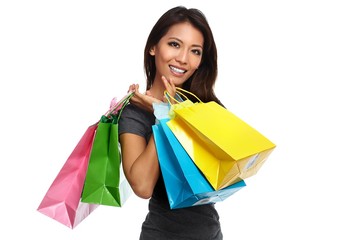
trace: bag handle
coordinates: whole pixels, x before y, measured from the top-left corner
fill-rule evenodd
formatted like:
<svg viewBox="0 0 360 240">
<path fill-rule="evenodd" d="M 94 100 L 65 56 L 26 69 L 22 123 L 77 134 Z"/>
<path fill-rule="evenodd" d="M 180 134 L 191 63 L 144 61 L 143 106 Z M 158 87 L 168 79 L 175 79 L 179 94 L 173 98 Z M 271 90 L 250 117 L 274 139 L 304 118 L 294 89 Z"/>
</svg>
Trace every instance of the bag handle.
<svg viewBox="0 0 360 240">
<path fill-rule="evenodd" d="M 119 117 L 121 113 L 125 106 L 127 105 L 130 100 L 130 99 L 134 94 L 134 92 L 130 92 L 120 100 L 104 114 L 104 116 L 109 117 L 109 115 L 116 111 L 117 110 L 119 111 L 118 115 Z M 118 108 L 121 106 L 121 107 L 119 110 Z"/>
<path fill-rule="evenodd" d="M 122 104 L 121 108 L 119 109 L 117 117 L 117 121 L 118 121 L 123 110 L 128 103 L 129 103 L 130 99 L 134 94 L 134 92 L 130 93 L 125 99 L 125 100 Z"/>
<path fill-rule="evenodd" d="M 201 103 L 203 102 L 195 95 L 195 94 L 191 92 L 186 90 L 179 87 L 176 87 L 176 93 L 181 95 L 182 96 L 186 99 L 189 100 L 187 96 L 184 93 L 184 92 L 193 96 Z M 174 100 L 176 103 L 180 103 L 181 102 L 177 100 L 177 99 L 170 95 L 168 91 L 166 90 L 165 89 L 164 94 L 166 98 L 170 104 L 171 105 L 172 105 L 170 99 Z"/>
</svg>

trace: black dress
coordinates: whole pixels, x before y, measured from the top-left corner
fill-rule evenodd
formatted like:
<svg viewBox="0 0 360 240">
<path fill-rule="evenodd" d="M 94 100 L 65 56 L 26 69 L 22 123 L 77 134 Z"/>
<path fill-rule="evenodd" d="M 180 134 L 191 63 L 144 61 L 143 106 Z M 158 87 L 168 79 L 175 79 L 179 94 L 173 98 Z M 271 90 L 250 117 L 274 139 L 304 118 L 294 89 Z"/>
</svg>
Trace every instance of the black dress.
<svg viewBox="0 0 360 240">
<path fill-rule="evenodd" d="M 142 225 L 142 229 L 139 240 L 223 240 L 219 219 L 219 216 L 215 208 L 214 204 L 209 204 L 177 209 L 170 209 L 165 187 L 162 176 L 160 176 L 154 189 L 153 194 L 149 201 L 149 211 Z M 155 124 L 155 118 L 153 114 L 146 111 L 129 103 L 124 109 L 120 117 L 119 124 L 119 134 L 126 133 L 132 133 L 143 137 L 148 141 L 152 133 L 152 125 Z"/>
</svg>

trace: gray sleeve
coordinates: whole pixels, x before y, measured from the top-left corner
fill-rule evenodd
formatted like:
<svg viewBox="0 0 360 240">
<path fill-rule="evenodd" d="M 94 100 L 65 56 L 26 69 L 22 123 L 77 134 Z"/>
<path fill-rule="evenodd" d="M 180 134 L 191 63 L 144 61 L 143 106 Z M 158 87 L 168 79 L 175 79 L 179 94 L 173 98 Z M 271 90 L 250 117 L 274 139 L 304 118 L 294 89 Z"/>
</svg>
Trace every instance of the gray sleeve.
<svg viewBox="0 0 360 240">
<path fill-rule="evenodd" d="M 128 104 L 123 110 L 120 116 L 118 125 L 118 129 L 119 135 L 123 133 L 130 133 L 138 135 L 145 138 L 148 141 L 152 133 L 152 126 L 155 122 L 155 118 L 153 114 L 139 108 L 131 104 Z"/>
</svg>

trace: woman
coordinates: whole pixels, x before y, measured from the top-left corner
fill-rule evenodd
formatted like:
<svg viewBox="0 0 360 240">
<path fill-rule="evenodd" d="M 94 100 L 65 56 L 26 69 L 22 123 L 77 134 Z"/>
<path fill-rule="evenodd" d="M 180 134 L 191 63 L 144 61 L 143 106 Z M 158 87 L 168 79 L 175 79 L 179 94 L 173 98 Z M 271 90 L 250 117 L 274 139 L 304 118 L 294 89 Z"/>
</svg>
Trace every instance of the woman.
<svg viewBox="0 0 360 240">
<path fill-rule="evenodd" d="M 217 52 L 212 32 L 204 15 L 198 9 L 189 9 L 180 6 L 170 9 L 160 17 L 150 33 L 144 51 L 144 64 L 147 80 L 146 94 L 139 93 L 139 85 L 132 84 L 128 90 L 134 92 L 130 104 L 125 107 L 119 121 L 119 136 L 121 147 L 124 172 L 135 194 L 140 197 L 149 200 L 149 211 L 143 224 L 140 239 L 146 240 L 151 239 L 161 240 L 191 239 L 223 239 L 218 213 L 213 204 L 209 204 L 185 208 L 171 210 L 169 205 L 163 180 L 160 170 L 154 140 L 152 134 L 152 125 L 156 123 L 153 113 L 152 103 L 164 101 L 164 89 L 174 96 L 176 86 L 192 92 L 204 102 L 215 101 L 221 104 L 215 95 L 213 89 L 217 75 Z"/>
</svg>

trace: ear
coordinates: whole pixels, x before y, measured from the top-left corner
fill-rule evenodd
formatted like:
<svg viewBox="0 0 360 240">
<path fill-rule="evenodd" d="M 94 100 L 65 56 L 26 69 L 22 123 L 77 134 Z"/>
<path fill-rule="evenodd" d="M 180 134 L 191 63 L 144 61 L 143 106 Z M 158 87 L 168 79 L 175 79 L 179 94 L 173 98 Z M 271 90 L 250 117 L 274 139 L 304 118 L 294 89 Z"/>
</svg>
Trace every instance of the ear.
<svg viewBox="0 0 360 240">
<path fill-rule="evenodd" d="M 152 47 L 149 52 L 149 53 L 151 56 L 155 56 L 155 47 Z"/>
</svg>

